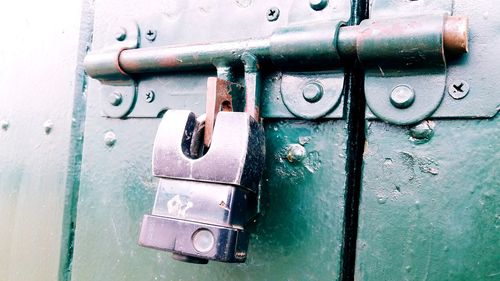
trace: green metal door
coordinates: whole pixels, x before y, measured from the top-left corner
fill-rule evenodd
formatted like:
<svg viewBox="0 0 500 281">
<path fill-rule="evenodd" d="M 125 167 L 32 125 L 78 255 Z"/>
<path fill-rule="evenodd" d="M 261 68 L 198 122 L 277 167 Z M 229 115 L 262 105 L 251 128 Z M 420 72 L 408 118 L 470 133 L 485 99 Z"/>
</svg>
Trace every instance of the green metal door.
<svg viewBox="0 0 500 281">
<path fill-rule="evenodd" d="M 151 156 L 154 139 L 160 118 L 135 118 L 121 119 L 103 118 L 101 113 L 103 106 L 99 94 L 101 90 L 99 81 L 90 80 L 88 84 L 88 102 L 75 239 L 75 245 L 72 264 L 72 280 L 312 280 L 339 279 L 341 274 L 345 198 L 347 125 L 344 119 L 311 121 L 300 120 L 290 117 L 266 119 L 264 123 L 267 155 L 265 174 L 263 178 L 262 214 L 254 224 L 247 261 L 239 265 L 210 262 L 204 266 L 196 266 L 172 260 L 170 253 L 140 247 L 137 243 L 143 215 L 151 212 L 158 181 L 151 174 Z M 136 21 L 142 32 L 140 42 L 142 47 L 224 41 L 268 34 L 278 26 L 286 26 L 288 10 L 298 10 L 291 1 L 279 1 L 275 3 L 243 1 L 197 1 L 153 2 L 133 1 L 121 2 L 112 0 L 96 2 L 92 48 L 97 51 L 115 40 L 115 28 L 126 19 Z M 157 103 L 166 102 L 169 109 L 188 109 L 203 114 L 205 96 L 204 80 L 209 76 L 216 76 L 212 71 L 192 74 L 170 74 L 175 77 L 170 81 L 168 75 L 147 78 L 139 83 L 137 99 L 132 115 L 143 106 L 153 106 Z M 288 151 L 291 144 L 305 148 L 305 157 L 301 161 L 293 160 L 293 152 Z M 273 101 L 263 96 L 262 112 L 286 111 L 283 105 L 268 109 Z M 269 21 L 266 16 L 268 8 L 279 7 L 280 15 L 276 21 Z M 277 75 L 270 74 L 265 77 L 264 87 L 280 87 L 273 81 Z M 348 18 L 350 11 L 348 6 L 332 16 Z M 144 101 L 149 90 L 155 91 L 155 100 L 149 104 Z M 149 29 L 158 34 L 152 42 L 146 38 Z M 309 14 L 309 5 L 306 1 L 299 7 Z M 185 79 L 182 85 L 176 79 Z"/>
<path fill-rule="evenodd" d="M 56 0 L 42 3 L 30 1 L 30 9 L 1 9 L 0 18 L 5 39 L 0 50 L 0 280 L 273 280 L 500 280 L 498 261 L 500 254 L 498 175 L 499 141 L 497 75 L 500 55 L 500 25 L 493 1 L 362 0 L 294 1 L 211 0 L 195 1 L 83 1 L 83 5 Z M 206 266 L 183 263 L 172 259 L 170 253 L 138 246 L 142 217 L 152 212 L 158 181 L 151 169 L 153 142 L 164 111 L 183 108 L 201 114 L 205 112 L 206 79 L 215 75 L 248 85 L 247 68 L 223 64 L 241 55 L 238 48 L 260 54 L 254 77 L 260 77 L 260 111 L 265 132 L 266 160 L 261 184 L 260 213 L 248 226 L 251 236 L 247 260 L 239 265 L 210 261 Z M 83 58 L 112 52 L 118 54 L 110 60 L 122 73 L 111 75 L 105 58 L 84 71 Z M 133 60 L 134 51 L 160 50 L 148 63 L 161 65 L 163 71 L 153 71 Z M 195 50 L 195 56 L 161 61 L 162 50 L 183 50 Z M 447 35 L 465 36 L 469 52 L 465 54 L 452 53 L 467 47 L 452 45 L 460 40 Z M 206 67 L 199 62 L 207 58 L 217 67 Z M 243 101 L 233 97 L 236 110 L 241 110 Z M 467 16 L 470 25 L 463 34 L 461 28 Z M 204 57 L 205 48 L 219 44 Z M 294 61 L 282 58 L 289 56 L 300 58 Z M 230 44 L 228 55 L 222 49 Z"/>
</svg>

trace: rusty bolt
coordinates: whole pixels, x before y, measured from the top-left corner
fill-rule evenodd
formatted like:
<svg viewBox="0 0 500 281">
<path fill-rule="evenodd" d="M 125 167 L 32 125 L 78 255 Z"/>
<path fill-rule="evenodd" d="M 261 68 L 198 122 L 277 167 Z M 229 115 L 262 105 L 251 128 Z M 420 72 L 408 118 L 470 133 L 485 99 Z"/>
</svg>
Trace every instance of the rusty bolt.
<svg viewBox="0 0 500 281">
<path fill-rule="evenodd" d="M 152 103 L 154 101 L 155 97 L 155 92 L 152 90 L 148 90 L 150 91 L 146 92 L 144 98 L 145 96 L 145 101 L 149 103 Z"/>
<path fill-rule="evenodd" d="M 456 80 L 451 83 L 448 88 L 448 92 L 451 97 L 458 100 L 463 98 L 469 93 L 470 87 L 468 83 L 466 81 L 462 80 Z"/>
<path fill-rule="evenodd" d="M 271 7 L 273 8 L 269 8 L 267 12 L 267 20 L 271 22 L 275 21 L 279 18 L 280 12 L 280 10 L 276 7 Z"/>
<path fill-rule="evenodd" d="M 157 36 L 157 32 L 156 30 L 148 29 L 145 34 L 145 38 L 149 41 L 151 42 L 155 40 Z"/>
</svg>

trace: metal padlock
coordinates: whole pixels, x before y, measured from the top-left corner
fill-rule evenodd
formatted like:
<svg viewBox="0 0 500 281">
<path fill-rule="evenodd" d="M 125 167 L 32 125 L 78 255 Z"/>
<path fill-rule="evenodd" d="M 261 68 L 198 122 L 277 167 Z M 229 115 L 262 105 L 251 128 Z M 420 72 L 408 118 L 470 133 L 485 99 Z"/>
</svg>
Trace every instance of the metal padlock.
<svg viewBox="0 0 500 281">
<path fill-rule="evenodd" d="M 249 238 L 245 225 L 256 213 L 259 183 L 263 170 L 265 153 L 264 136 L 262 126 L 248 114 L 243 112 L 220 112 L 217 117 L 209 150 L 203 156 L 196 158 L 195 144 L 201 140 L 196 133 L 199 123 L 192 111 L 170 110 L 165 114 L 158 130 L 153 149 L 153 175 L 160 178 L 158 189 L 152 214 L 144 216 L 139 241 L 139 245 L 172 252 L 175 259 L 195 263 L 206 263 L 210 260 L 226 262 L 242 262 L 246 260 Z"/>
</svg>

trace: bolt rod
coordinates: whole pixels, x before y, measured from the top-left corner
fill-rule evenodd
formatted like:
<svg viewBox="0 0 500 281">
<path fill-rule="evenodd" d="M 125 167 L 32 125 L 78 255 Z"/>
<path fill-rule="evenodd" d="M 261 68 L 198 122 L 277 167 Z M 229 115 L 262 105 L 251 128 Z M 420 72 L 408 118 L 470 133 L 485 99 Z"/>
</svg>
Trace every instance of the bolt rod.
<svg viewBox="0 0 500 281">
<path fill-rule="evenodd" d="M 279 29 L 269 37 L 265 38 L 193 45 L 172 46 L 124 50 L 119 53 L 118 60 L 120 70 L 128 74 L 132 74 L 213 68 L 217 64 L 231 64 L 240 63 L 243 54 L 248 53 L 253 55 L 260 61 L 270 61 L 278 67 L 289 67 L 302 68 L 306 67 L 331 68 L 340 65 L 341 58 L 350 58 L 360 56 L 360 45 L 367 40 L 376 41 L 379 35 L 375 32 L 367 32 L 367 26 L 343 26 L 336 31 L 334 22 L 290 27 Z M 408 19 L 397 19 L 399 25 L 407 27 L 385 37 L 389 41 L 379 42 L 382 44 L 395 44 L 396 51 L 391 53 L 384 52 L 384 58 L 379 58 L 378 52 L 363 54 L 363 58 L 378 60 L 402 60 L 399 49 L 410 52 L 428 52 L 463 53 L 467 52 L 467 18 L 458 16 L 444 16 L 439 30 L 416 17 Z M 409 48 L 405 43 L 404 38 L 414 38 L 420 34 L 436 33 L 442 36 L 442 47 L 437 52 L 433 45 L 428 47 L 424 44 Z M 98 60 L 89 58 L 91 54 L 85 60 L 85 68 L 90 77 L 99 78 L 110 73 L 103 73 L 103 67 Z M 377 29 L 389 33 L 394 22 L 387 22 L 383 20 L 373 21 L 368 26 L 371 30 Z M 440 53 L 435 57 L 442 57 Z M 403 38 L 395 41 L 394 38 Z"/>
</svg>

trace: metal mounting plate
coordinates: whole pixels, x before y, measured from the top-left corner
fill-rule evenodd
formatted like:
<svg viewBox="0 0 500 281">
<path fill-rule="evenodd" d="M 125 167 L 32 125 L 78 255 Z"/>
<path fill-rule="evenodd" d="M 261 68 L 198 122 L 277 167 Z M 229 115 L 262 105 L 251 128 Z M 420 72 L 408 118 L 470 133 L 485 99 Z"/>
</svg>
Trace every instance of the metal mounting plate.
<svg viewBox="0 0 500 281">
<path fill-rule="evenodd" d="M 380 110 L 368 106 L 366 116 L 369 120 L 379 118 L 392 123 L 401 124 L 408 123 L 408 118 L 395 119 L 387 112 L 400 110 L 393 107 L 387 97 L 390 93 L 390 87 L 381 88 L 377 86 L 388 80 L 394 80 L 393 83 L 412 84 L 416 82 L 427 88 L 431 85 L 437 85 L 433 90 L 436 100 L 441 96 L 439 103 L 433 112 L 416 117 L 412 120 L 431 118 L 486 118 L 495 116 L 500 108 L 500 96 L 496 93 L 497 81 L 492 77 L 485 77 L 485 75 L 497 72 L 498 62 L 491 58 L 500 57 L 500 52 L 497 47 L 500 43 L 500 38 L 494 35 L 500 30 L 500 19 L 496 17 L 491 17 L 479 9 L 475 9 L 474 3 L 465 1 L 440 1 L 372 0 L 370 14 L 372 19 L 391 17 L 395 15 L 405 16 L 442 13 L 466 15 L 469 17 L 469 52 L 459 58 L 450 56 L 446 58 L 446 80 L 439 79 L 432 73 L 423 72 L 414 76 L 406 75 L 383 77 L 376 77 L 377 69 L 368 70 L 365 83 L 365 88 L 368 102 L 378 99 Z M 466 93 L 462 93 L 462 98 L 458 99 L 451 96 L 449 90 L 454 84 L 463 82 L 467 85 L 463 88 L 470 88 Z M 486 5 L 491 5 L 491 10 L 495 9 L 493 2 Z M 415 107 L 419 97 L 416 92 Z M 428 91 L 423 95 L 429 95 Z M 389 115 L 385 118 L 384 113 Z"/>
<path fill-rule="evenodd" d="M 283 0 L 270 3 L 266 1 L 248 1 L 191 3 L 184 5 L 175 4 L 165 6 L 164 10 L 155 13 L 151 13 L 150 17 L 137 19 L 138 25 L 141 32 L 140 43 L 140 48 L 208 43 L 269 36 L 278 28 L 301 22 L 312 22 L 332 20 L 339 21 L 346 21 L 350 17 L 350 0 L 330 1 L 323 10 L 316 11 L 311 8 L 308 1 L 289 1 Z M 218 75 L 213 71 L 196 72 L 196 71 L 161 74 L 141 75 L 133 77 L 137 84 L 137 96 L 134 103 L 124 103 L 118 106 L 108 103 L 103 99 L 103 114 L 109 117 L 132 118 L 140 117 L 147 118 L 156 118 L 169 109 L 188 109 L 198 114 L 205 112 L 206 77 Z M 270 69 L 262 71 L 261 116 L 267 118 L 297 118 L 297 114 L 290 113 L 280 96 L 291 90 L 282 82 L 288 75 Z M 343 118 L 343 108 L 338 97 L 332 107 L 322 114 L 321 118 Z M 268 21 L 266 14 L 271 7 L 277 7 L 281 11 L 276 21 Z M 107 113 L 119 107 L 124 107 L 128 106 L 126 116 L 118 116 Z M 311 72 L 302 74 L 314 79 L 319 73 Z M 154 40 L 146 38 L 149 31 L 154 32 L 155 36 Z M 241 75 L 237 73 L 236 82 L 243 83 Z M 150 91 L 154 91 L 154 99 L 146 98 Z"/>
</svg>

